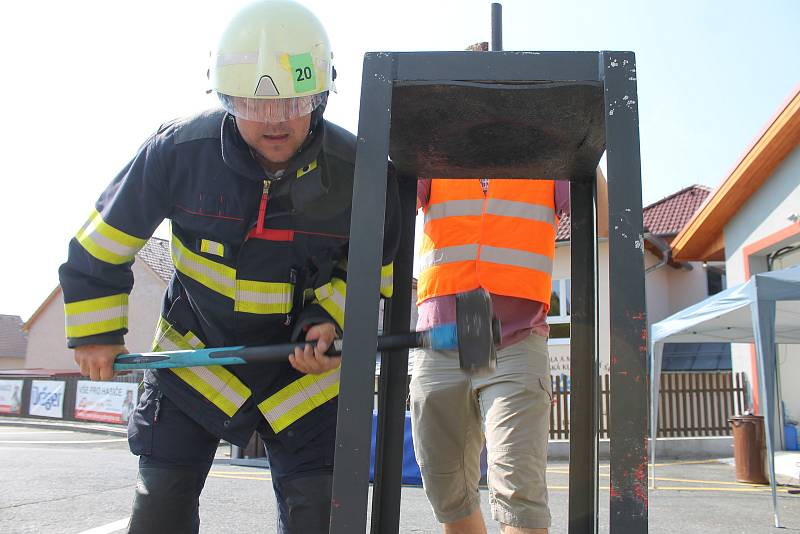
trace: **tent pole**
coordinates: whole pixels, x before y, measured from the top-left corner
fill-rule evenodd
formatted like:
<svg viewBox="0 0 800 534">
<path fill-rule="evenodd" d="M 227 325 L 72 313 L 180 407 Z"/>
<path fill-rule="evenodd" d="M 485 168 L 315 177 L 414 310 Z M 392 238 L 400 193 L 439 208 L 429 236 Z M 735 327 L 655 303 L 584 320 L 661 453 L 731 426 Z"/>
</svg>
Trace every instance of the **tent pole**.
<svg viewBox="0 0 800 534">
<path fill-rule="evenodd" d="M 651 427 L 650 440 L 650 489 L 656 489 L 655 469 L 656 459 L 656 444 L 658 424 L 658 413 L 660 390 L 660 382 L 662 359 L 663 343 L 654 341 L 651 341 L 650 360 L 650 384 L 651 390 L 650 394 L 651 412 L 650 423 Z"/>
<path fill-rule="evenodd" d="M 773 419 L 772 411 L 774 407 L 773 399 L 774 379 L 775 344 L 774 339 L 775 301 L 763 301 L 758 298 L 758 287 L 756 284 L 756 299 L 751 304 L 751 310 L 756 344 L 758 380 L 759 384 L 759 398 L 764 417 L 764 430 L 766 438 L 768 465 L 773 506 L 774 524 L 775 528 L 782 528 L 777 498 L 774 459 L 774 448 L 772 427 Z M 766 365 L 768 356 L 770 364 Z"/>
</svg>

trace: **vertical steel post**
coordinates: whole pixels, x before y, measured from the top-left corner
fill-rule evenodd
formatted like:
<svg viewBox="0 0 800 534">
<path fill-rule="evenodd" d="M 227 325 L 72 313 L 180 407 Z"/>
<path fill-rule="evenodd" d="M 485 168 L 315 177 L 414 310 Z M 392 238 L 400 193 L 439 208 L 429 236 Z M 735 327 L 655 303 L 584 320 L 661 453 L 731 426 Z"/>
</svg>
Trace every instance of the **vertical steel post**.
<svg viewBox="0 0 800 534">
<path fill-rule="evenodd" d="M 598 532 L 598 461 L 597 457 L 598 437 L 598 421 L 597 300 L 596 176 L 587 177 L 570 183 L 571 217 L 571 288 L 570 407 L 569 525 L 568 530 L 570 534 L 592 534 Z"/>
<path fill-rule="evenodd" d="M 602 52 L 600 69 L 604 79 L 606 140 L 609 202 L 609 282 L 611 335 L 610 340 L 610 359 L 611 389 L 609 430 L 610 436 L 610 533 L 615 534 L 642 534 L 648 531 L 647 425 L 648 415 L 647 358 L 647 333 L 643 257 L 644 249 L 641 190 L 641 178 L 635 57 L 632 52 Z"/>
<path fill-rule="evenodd" d="M 491 8 L 491 51 L 503 51 L 502 38 L 502 5 L 499 3 L 492 3 Z"/>
<path fill-rule="evenodd" d="M 330 533 L 335 534 L 351 534 L 355 532 L 365 532 L 369 479 L 370 441 L 374 395 L 374 372 L 377 341 L 377 322 L 386 194 L 392 89 L 394 77 L 395 56 L 388 53 L 369 53 L 365 55 L 357 143 L 349 255 L 360 260 L 348 263 L 348 289 L 346 299 L 346 321 L 340 382 Z"/>
<path fill-rule="evenodd" d="M 408 349 L 398 349 L 383 354 L 380 374 L 375 453 L 375 470 L 372 503 L 371 534 L 396 534 L 399 528 L 406 401 L 408 390 Z M 401 208 L 401 242 L 394 264 L 393 296 L 384 311 L 384 330 L 389 333 L 406 332 L 410 326 L 412 299 L 412 287 L 416 200 L 416 177 L 401 177 L 399 181 Z"/>
</svg>

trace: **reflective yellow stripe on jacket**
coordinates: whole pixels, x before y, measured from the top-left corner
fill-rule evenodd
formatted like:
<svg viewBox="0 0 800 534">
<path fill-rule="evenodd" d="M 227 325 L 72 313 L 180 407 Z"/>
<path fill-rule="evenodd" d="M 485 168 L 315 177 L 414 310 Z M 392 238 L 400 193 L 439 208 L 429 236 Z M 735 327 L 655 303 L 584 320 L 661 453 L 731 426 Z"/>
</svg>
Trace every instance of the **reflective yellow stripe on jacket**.
<svg viewBox="0 0 800 534">
<path fill-rule="evenodd" d="M 108 296 L 69 303 L 65 303 L 65 318 L 66 336 L 70 338 L 95 335 L 127 328 L 128 294 L 116 294 Z"/>
<path fill-rule="evenodd" d="M 288 314 L 292 308 L 293 285 L 289 283 L 246 280 L 237 279 L 236 269 L 211 260 L 191 251 L 173 234 L 172 239 L 172 258 L 177 270 L 184 275 L 212 290 L 234 300 L 234 311 L 258 314 Z"/>
<path fill-rule="evenodd" d="M 99 212 L 94 210 L 89 219 L 79 231 L 75 237 L 81 246 L 94 257 L 105 262 L 117 265 L 129 262 L 147 241 L 128 234 L 106 223 Z"/>
<path fill-rule="evenodd" d="M 339 368 L 319 375 L 306 375 L 290 384 L 257 405 L 259 409 L 267 420 L 274 432 L 278 433 L 311 411 L 337 396 L 339 391 Z"/>
<path fill-rule="evenodd" d="M 198 367 L 177 368 L 169 369 L 231 418 L 251 395 L 251 390 L 234 375 L 222 366 L 196 366 Z M 153 350 L 159 351 L 195 349 L 203 348 L 204 344 L 190 331 L 183 335 L 172 328 L 168 322 L 160 318 Z"/>
<path fill-rule="evenodd" d="M 338 278 L 332 278 L 330 282 L 314 290 L 316 298 L 315 302 L 319 304 L 322 308 L 332 316 L 340 328 L 344 329 L 345 317 L 346 282 Z"/>
<path fill-rule="evenodd" d="M 210 260 L 190 251 L 173 233 L 171 241 L 172 259 L 177 270 L 181 273 L 214 291 L 232 299 L 236 297 L 236 269 Z"/>
<path fill-rule="evenodd" d="M 340 328 L 344 329 L 345 319 L 345 307 L 346 291 L 347 285 L 345 281 L 334 277 L 330 282 L 314 290 L 314 294 L 316 299 L 313 301 L 323 307 L 334 319 Z M 381 268 L 380 294 L 389 299 L 393 293 L 393 262 Z"/>
<path fill-rule="evenodd" d="M 387 298 L 391 298 L 393 294 L 393 262 L 386 265 L 382 266 L 381 270 L 381 274 L 380 291 L 381 295 Z"/>
<path fill-rule="evenodd" d="M 288 283 L 265 282 L 248 280 L 236 280 L 236 294 L 235 311 L 262 314 L 288 314 L 292 308 L 293 285 Z"/>
<path fill-rule="evenodd" d="M 225 247 L 220 243 L 204 239 L 201 239 L 201 252 L 212 254 L 222 257 L 224 257 L 225 253 Z"/>
</svg>

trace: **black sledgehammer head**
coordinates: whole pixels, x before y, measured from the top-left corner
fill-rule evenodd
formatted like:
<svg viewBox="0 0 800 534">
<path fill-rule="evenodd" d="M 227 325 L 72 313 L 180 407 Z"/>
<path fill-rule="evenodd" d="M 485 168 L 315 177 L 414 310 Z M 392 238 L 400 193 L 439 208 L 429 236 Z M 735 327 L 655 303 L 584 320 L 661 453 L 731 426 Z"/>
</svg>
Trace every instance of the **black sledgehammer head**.
<svg viewBox="0 0 800 534">
<path fill-rule="evenodd" d="M 496 345 L 501 341 L 501 329 L 499 321 L 493 317 L 490 297 L 487 291 L 481 288 L 456 294 L 456 323 L 458 342 L 460 368 L 466 372 L 473 374 L 484 374 L 492 371 L 496 365 Z"/>
</svg>

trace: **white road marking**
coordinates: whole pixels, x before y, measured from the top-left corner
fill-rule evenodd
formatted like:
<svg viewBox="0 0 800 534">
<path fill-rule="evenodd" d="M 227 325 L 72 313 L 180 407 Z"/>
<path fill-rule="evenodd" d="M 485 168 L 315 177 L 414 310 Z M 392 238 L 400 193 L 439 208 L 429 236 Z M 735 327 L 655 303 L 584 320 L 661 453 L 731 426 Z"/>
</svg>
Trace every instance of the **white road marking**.
<svg viewBox="0 0 800 534">
<path fill-rule="evenodd" d="M 8 431 L 0 430 L 0 436 L 16 435 L 25 434 L 45 434 L 68 433 L 76 433 L 72 430 L 48 430 L 50 431 L 43 430 L 21 431 Z"/>
<path fill-rule="evenodd" d="M 79 534 L 109 534 L 126 528 L 128 524 L 130 517 L 126 517 L 117 521 L 104 525 L 80 532 Z"/>
</svg>

